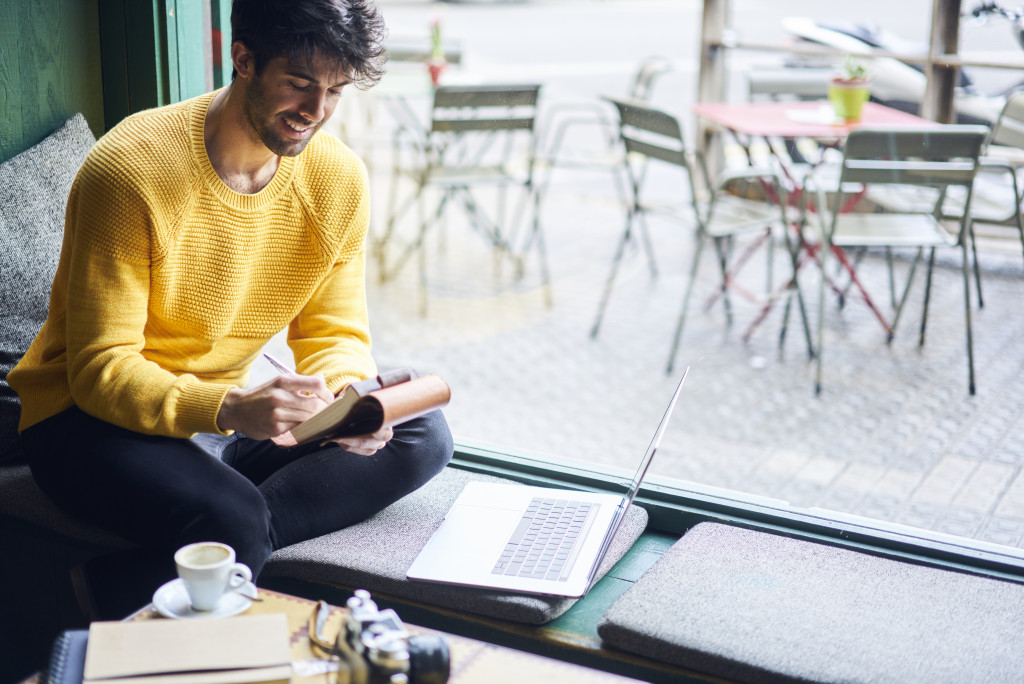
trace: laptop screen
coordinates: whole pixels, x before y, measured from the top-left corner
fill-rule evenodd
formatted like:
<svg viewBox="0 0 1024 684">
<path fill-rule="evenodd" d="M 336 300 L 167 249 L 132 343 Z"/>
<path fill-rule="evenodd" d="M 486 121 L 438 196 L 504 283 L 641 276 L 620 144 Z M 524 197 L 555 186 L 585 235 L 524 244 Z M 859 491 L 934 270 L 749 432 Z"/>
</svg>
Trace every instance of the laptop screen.
<svg viewBox="0 0 1024 684">
<path fill-rule="evenodd" d="M 653 459 L 673 412 L 690 369 L 687 367 L 680 379 L 658 427 L 636 472 L 628 487 L 626 496 L 630 504 L 638 492 L 642 481 Z"/>
</svg>

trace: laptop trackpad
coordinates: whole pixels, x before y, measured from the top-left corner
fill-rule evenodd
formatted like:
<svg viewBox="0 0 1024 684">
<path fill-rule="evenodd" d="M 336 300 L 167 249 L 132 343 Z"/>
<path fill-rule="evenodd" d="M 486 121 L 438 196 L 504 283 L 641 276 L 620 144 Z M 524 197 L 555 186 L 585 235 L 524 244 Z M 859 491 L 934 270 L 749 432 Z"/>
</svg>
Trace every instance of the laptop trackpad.
<svg viewBox="0 0 1024 684">
<path fill-rule="evenodd" d="M 432 537 L 414 564 L 418 572 L 434 575 L 430 568 L 442 567 L 446 570 L 445 575 L 452 575 L 452 567 L 461 567 L 467 572 L 490 571 L 522 516 L 521 511 L 510 508 L 495 508 L 457 505 L 453 507 L 445 521 Z"/>
</svg>

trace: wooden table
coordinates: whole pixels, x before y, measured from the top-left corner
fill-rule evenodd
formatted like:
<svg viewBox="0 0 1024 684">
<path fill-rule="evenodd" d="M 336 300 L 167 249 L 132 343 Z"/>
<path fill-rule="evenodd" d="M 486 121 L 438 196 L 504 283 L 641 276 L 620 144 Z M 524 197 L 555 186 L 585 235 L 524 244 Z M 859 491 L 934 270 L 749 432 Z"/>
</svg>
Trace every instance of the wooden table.
<svg viewBox="0 0 1024 684">
<path fill-rule="evenodd" d="M 447 641 L 450 654 L 451 675 L 449 681 L 453 684 L 511 684 L 524 682 L 570 684 L 618 684 L 639 681 L 628 678 L 472 639 L 412 625 L 406 623 L 407 628 L 412 635 L 440 635 Z M 317 605 L 315 601 L 261 588 L 258 595 L 263 601 L 255 602 L 241 615 L 284 613 L 287 618 L 292 661 L 296 672 L 292 680 L 293 684 L 336 684 L 333 672 L 307 673 L 318 668 L 320 664 L 310 645 L 307 628 L 310 615 Z M 334 606 L 323 633 L 332 642 L 341 629 L 344 609 Z M 131 620 L 163 619 L 151 603 L 126 619 Z M 22 684 L 35 684 L 41 680 L 36 675 Z"/>
</svg>

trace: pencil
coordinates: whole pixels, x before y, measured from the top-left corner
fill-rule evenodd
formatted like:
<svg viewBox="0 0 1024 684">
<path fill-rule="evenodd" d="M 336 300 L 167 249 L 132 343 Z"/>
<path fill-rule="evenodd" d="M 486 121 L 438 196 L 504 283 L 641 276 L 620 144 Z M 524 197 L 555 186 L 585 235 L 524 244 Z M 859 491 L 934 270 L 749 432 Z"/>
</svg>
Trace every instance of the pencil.
<svg viewBox="0 0 1024 684">
<path fill-rule="evenodd" d="M 263 355 L 280 373 L 285 374 L 294 374 L 295 372 L 286 366 L 272 355 L 268 353 L 264 352 Z"/>
<path fill-rule="evenodd" d="M 298 375 L 295 371 L 289 368 L 271 354 L 264 352 L 263 355 L 281 374 L 288 375 Z M 298 392 L 303 397 L 310 397 L 315 396 L 315 393 L 307 391 Z"/>
</svg>

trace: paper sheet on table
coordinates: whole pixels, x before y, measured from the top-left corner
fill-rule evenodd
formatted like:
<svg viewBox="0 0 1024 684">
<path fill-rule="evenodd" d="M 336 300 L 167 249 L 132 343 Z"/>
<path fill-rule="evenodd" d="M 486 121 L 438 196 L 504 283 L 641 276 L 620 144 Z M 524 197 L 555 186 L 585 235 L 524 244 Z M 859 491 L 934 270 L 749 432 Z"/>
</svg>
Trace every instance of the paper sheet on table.
<svg viewBox="0 0 1024 684">
<path fill-rule="evenodd" d="M 832 125 L 838 123 L 838 120 L 831 105 L 822 105 L 815 109 L 788 109 L 784 112 L 789 119 L 803 123 L 807 123 L 825 125 Z"/>
<path fill-rule="evenodd" d="M 96 622 L 91 625 L 85 665 L 85 682 L 115 681 L 122 683 L 131 681 L 208 683 L 289 681 L 291 673 L 287 620 L 283 614 L 246 616 L 219 620 L 158 620 L 134 622 Z"/>
</svg>

